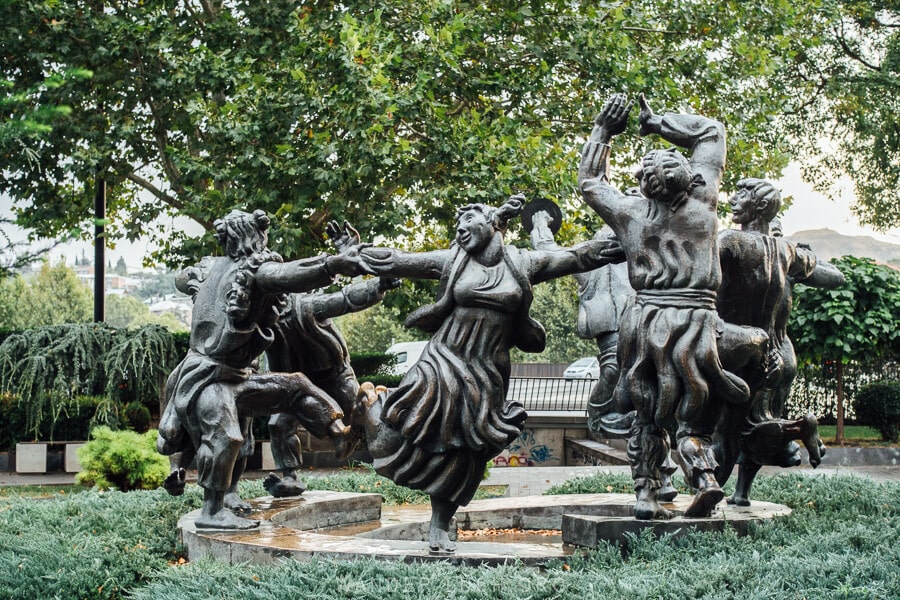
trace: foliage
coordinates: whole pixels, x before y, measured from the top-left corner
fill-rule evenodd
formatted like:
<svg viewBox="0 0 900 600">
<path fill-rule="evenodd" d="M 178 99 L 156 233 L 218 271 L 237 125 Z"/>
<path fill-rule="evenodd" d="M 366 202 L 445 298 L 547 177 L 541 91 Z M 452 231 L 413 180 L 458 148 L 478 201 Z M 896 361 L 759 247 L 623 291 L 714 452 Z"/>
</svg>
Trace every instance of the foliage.
<svg viewBox="0 0 900 600">
<path fill-rule="evenodd" d="M 759 477 L 755 486 L 769 500 L 786 503 L 795 511 L 790 517 L 756 527 L 748 537 L 738 537 L 732 533 L 691 533 L 679 538 L 643 535 L 632 537 L 625 552 L 614 546 L 605 546 L 572 559 L 567 569 L 554 563 L 541 570 L 524 568 L 517 564 L 479 569 L 436 562 L 408 564 L 398 561 L 291 561 L 267 567 L 227 566 L 209 560 L 192 563 L 177 572 L 167 570 L 145 587 L 135 590 L 135 597 L 159 600 L 204 598 L 216 590 L 228 589 L 231 594 L 248 600 L 288 596 L 376 598 L 386 600 L 406 598 L 441 599 L 451 596 L 476 599 L 557 598 L 561 599 L 621 597 L 679 599 L 687 597 L 737 599 L 894 597 L 900 589 L 900 580 L 893 566 L 900 554 L 893 541 L 900 528 L 900 517 L 893 497 L 900 489 L 897 484 L 874 484 L 870 481 L 846 477 L 837 478 L 787 476 L 775 478 Z"/>
<path fill-rule="evenodd" d="M 106 390 L 110 397 L 124 401 L 134 399 L 148 405 L 156 406 L 160 398 L 165 379 L 181 357 L 177 352 L 171 334 L 164 328 L 158 325 L 147 325 L 135 330 L 118 332 L 116 343 L 110 347 L 104 356 L 104 370 L 106 374 Z"/>
<path fill-rule="evenodd" d="M 127 430 L 114 431 L 104 426 L 93 429 L 90 440 L 78 450 L 78 457 L 83 469 L 76 476 L 76 482 L 86 486 L 106 490 L 114 488 L 124 492 L 137 489 L 154 489 L 160 486 L 169 472 L 169 460 L 156 451 L 157 430 L 151 430 L 141 433 Z"/>
<path fill-rule="evenodd" d="M 845 362 L 855 359 L 868 359 L 887 354 L 900 354 L 900 273 L 886 266 L 877 264 L 871 259 L 846 256 L 831 261 L 845 276 L 846 284 L 840 288 L 831 290 L 798 285 L 795 289 L 795 299 L 789 327 L 789 332 L 799 358 L 809 360 L 831 359 Z"/>
<path fill-rule="evenodd" d="M 171 370 L 178 358 L 171 335 L 160 326 L 147 326 L 135 331 L 117 331 L 102 323 L 61 325 L 27 330 L 7 337 L 0 346 L 0 392 L 11 393 L 24 408 L 27 415 L 24 432 L 37 438 L 45 421 L 55 421 L 67 410 L 74 406 L 78 396 L 107 394 L 113 402 L 135 399 L 153 407 L 158 402 L 162 377 Z M 100 421 L 114 421 L 106 414 Z"/>
<path fill-rule="evenodd" d="M 177 521 L 181 515 L 200 506 L 200 496 L 195 485 L 183 496 L 174 499 L 162 490 L 125 493 L 87 491 L 75 494 L 58 495 L 50 499 L 38 501 L 29 496 L 18 496 L 15 489 L 0 498 L 0 510 L 3 514 L 0 524 L 0 598 L 113 599 L 124 598 L 125 592 L 146 584 L 167 567 L 167 562 L 178 558 Z"/>
<path fill-rule="evenodd" d="M 125 405 L 122 412 L 123 422 L 129 429 L 139 433 L 144 433 L 149 430 L 151 422 L 151 414 L 148 408 L 143 404 L 133 400 Z"/>
<path fill-rule="evenodd" d="M 135 328 L 150 324 L 162 326 L 171 331 L 184 331 L 188 328 L 174 316 L 168 313 L 159 316 L 151 314 L 148 305 L 134 296 L 128 295 L 107 295 L 106 299 L 104 321 L 112 327 L 119 329 Z"/>
<path fill-rule="evenodd" d="M 777 112 L 799 111 L 815 90 L 803 69 L 830 24 L 821 2 L 758 1 L 705 3 L 652 0 L 621 4 L 553 0 L 539 3 L 490 2 L 461 6 L 439 0 L 300 4 L 288 2 L 106 3 L 102 11 L 71 0 L 0 4 L 0 75 L 24 90 L 43 80 L 47 66 L 94 68 L 94 79 L 31 95 L 28 102 L 65 103 L 72 107 L 27 159 L 3 146 L 2 183 L 14 199 L 19 224 L 51 238 L 77 227 L 88 232 L 92 185 L 99 172 L 110 184 L 107 230 L 112 239 L 144 237 L 146 223 L 177 214 L 201 224 L 208 233 L 193 239 L 166 218 L 156 240 L 164 249 L 156 256 L 177 264 L 212 251 L 212 221 L 234 207 L 261 208 L 273 215 L 272 244 L 290 258 L 320 249 L 326 220 L 348 218 L 368 240 L 380 235 L 428 245 L 449 241 L 454 207 L 475 200 L 498 201 L 516 190 L 573 204 L 576 152 L 604 98 L 613 91 L 646 92 L 658 108 L 689 109 L 722 119 L 729 127 L 731 182 L 749 173 L 774 177 L 786 164 L 789 150 Z M 632 135 L 614 154 L 620 171 L 647 148 Z M 572 214 L 583 226 L 585 215 L 580 207 Z"/>
<path fill-rule="evenodd" d="M 820 422 L 835 423 L 837 407 L 836 361 L 822 361 L 820 362 L 801 362 L 798 366 L 798 372 L 791 389 L 786 408 L 786 417 L 798 418 L 808 414 L 816 415 Z M 900 363 L 890 358 L 876 358 L 847 362 L 842 369 L 843 378 L 842 389 L 845 405 L 852 410 L 859 391 L 870 383 L 886 378 L 900 378 Z M 848 418 L 854 418 L 853 412 L 848 412 Z"/>
<path fill-rule="evenodd" d="M 848 174 L 852 179 L 856 202 L 854 212 L 861 222 L 882 229 L 900 226 L 900 200 L 896 191 L 900 168 L 896 158 L 900 145 L 897 133 L 900 122 L 900 36 L 897 25 L 900 18 L 900 4 L 890 0 L 839 0 L 821 3 L 831 27 L 821 35 L 821 45 L 807 53 L 808 65 L 801 67 L 811 88 L 818 91 L 807 98 L 801 111 L 794 113 L 786 125 L 795 132 L 798 148 L 807 158 L 803 161 L 805 178 L 821 190 L 836 198 L 846 192 L 841 178 Z M 828 142 L 823 144 L 821 132 L 828 132 Z"/>
<path fill-rule="evenodd" d="M 577 284 L 573 278 L 567 277 L 542 283 L 534 288 L 534 298 L 530 312 L 531 316 L 543 325 L 547 334 L 547 347 L 541 354 L 526 353 L 514 348 L 511 352 L 511 359 L 516 362 L 568 363 L 585 356 L 593 356 L 597 354 L 597 347 L 594 341 L 579 338 L 576 331 L 578 312 Z"/>
<path fill-rule="evenodd" d="M 410 341 L 416 341 L 426 336 L 421 331 L 404 328 L 403 323 L 406 315 L 398 309 L 383 304 L 379 304 L 366 310 L 340 316 L 334 320 L 354 355 L 363 354 L 382 353 L 394 343 Z"/>
<path fill-rule="evenodd" d="M 387 371 L 394 361 L 394 356 L 379 352 L 362 352 L 351 354 L 350 358 L 352 367 L 357 376 L 362 377 L 375 374 L 381 374 Z"/>
<path fill-rule="evenodd" d="M 900 381 L 882 381 L 870 384 L 863 388 L 856 399 L 855 408 L 858 420 L 862 423 L 877 427 L 885 441 L 897 442 L 900 437 Z"/>
<path fill-rule="evenodd" d="M 48 441 L 59 440 L 86 440 L 93 424 L 104 418 L 103 411 L 106 399 L 102 397 L 88 396 L 78 396 L 71 405 L 63 407 L 57 419 L 46 419 L 42 421 L 39 432 L 35 435 L 27 430 L 27 409 L 12 393 L 1 393 L 0 398 L 0 451 L 13 451 L 17 442 L 30 441 L 35 438 Z"/>
<path fill-rule="evenodd" d="M 539 570 L 513 565 L 479 568 L 437 562 L 408 564 L 398 561 L 289 561 L 266 567 L 199 561 L 175 568 L 167 564 L 179 557 L 176 524 L 181 515 L 200 506 L 199 487 L 189 485 L 184 496 L 173 498 L 161 490 L 150 491 L 62 494 L 37 502 L 32 498 L 0 492 L 0 597 L 14 598 L 120 598 L 189 600 L 224 595 L 252 600 L 279 597 L 403 599 L 444 599 L 450 593 L 461 598 L 558 598 L 611 597 L 760 599 L 805 598 L 896 598 L 900 584 L 895 566 L 900 558 L 895 540 L 900 532 L 900 515 L 895 499 L 900 492 L 900 484 L 847 477 L 758 476 L 753 489 L 762 499 L 786 504 L 794 510 L 792 516 L 754 528 L 748 536 L 739 538 L 730 533 L 693 533 L 677 539 L 636 536 L 629 542 L 628 553 L 610 545 L 572 559 L 568 570 L 555 563 Z M 584 491 L 605 492 L 608 485 L 631 485 L 627 475 L 618 475 Z M 263 493 L 260 481 L 241 482 L 239 492 L 246 497 Z M 323 478 L 309 477 L 310 485 Z"/>
<path fill-rule="evenodd" d="M 93 308 L 91 291 L 81 283 L 72 269 L 61 262 L 52 265 L 45 262 L 36 276 L 27 282 L 18 274 L 0 280 L 0 299 L 4 307 L 0 309 L 0 326 L 12 329 L 27 329 L 50 325 L 60 325 L 66 323 L 83 323 L 92 320 Z"/>
</svg>

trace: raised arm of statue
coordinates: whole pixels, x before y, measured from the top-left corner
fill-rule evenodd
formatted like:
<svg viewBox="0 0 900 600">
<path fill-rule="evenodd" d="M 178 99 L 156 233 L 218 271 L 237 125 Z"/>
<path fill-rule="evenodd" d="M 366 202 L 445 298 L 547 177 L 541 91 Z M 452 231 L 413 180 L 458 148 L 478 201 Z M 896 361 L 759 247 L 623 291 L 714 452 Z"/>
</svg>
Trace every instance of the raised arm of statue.
<svg viewBox="0 0 900 600">
<path fill-rule="evenodd" d="M 726 154 L 726 142 L 725 127 L 721 122 L 699 115 L 668 113 L 660 116 L 654 113 L 642 94 L 639 100 L 641 109 L 639 117 L 641 135 L 657 134 L 667 141 L 687 149 L 691 150 L 690 162 L 693 173 L 701 176 L 704 184 L 697 189 L 703 189 L 702 198 L 715 207 L 718 201 L 718 192 L 724 169 Z"/>
<path fill-rule="evenodd" d="M 542 210 L 535 213 L 532 218 L 533 227 L 530 233 L 531 247 L 536 250 L 555 250 L 561 247 L 556 243 L 552 230 L 550 229 L 553 219 L 547 212 Z"/>
<path fill-rule="evenodd" d="M 632 210 L 634 201 L 611 186 L 608 179 L 610 148 L 609 143 L 612 137 L 624 131 L 633 102 L 628 100 L 624 94 L 615 94 L 606 102 L 600 115 L 596 118 L 594 128 L 588 141 L 584 146 L 578 172 L 578 184 L 586 203 L 598 213 L 607 223 L 614 223 Z"/>
</svg>

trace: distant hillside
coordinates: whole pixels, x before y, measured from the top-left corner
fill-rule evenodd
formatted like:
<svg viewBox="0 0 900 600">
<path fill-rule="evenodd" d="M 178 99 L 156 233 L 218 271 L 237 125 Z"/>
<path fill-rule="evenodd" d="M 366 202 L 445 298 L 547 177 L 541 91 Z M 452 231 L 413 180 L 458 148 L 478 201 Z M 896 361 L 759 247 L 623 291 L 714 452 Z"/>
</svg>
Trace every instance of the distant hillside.
<svg viewBox="0 0 900 600">
<path fill-rule="evenodd" d="M 900 244 L 895 244 L 879 241 L 869 236 L 845 236 L 827 228 L 821 229 L 800 231 L 790 236 L 785 236 L 789 241 L 809 244 L 819 257 L 825 260 L 846 255 L 871 258 L 880 263 L 894 262 L 895 264 L 900 263 Z"/>
</svg>

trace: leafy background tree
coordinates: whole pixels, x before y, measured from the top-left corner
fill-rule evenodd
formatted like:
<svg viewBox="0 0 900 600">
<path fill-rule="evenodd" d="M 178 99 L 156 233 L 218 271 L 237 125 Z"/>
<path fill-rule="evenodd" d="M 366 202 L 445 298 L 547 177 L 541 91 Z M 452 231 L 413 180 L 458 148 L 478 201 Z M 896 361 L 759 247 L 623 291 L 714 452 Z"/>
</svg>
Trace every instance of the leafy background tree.
<svg viewBox="0 0 900 600">
<path fill-rule="evenodd" d="M 730 178 L 777 175 L 788 161 L 784 122 L 774 115 L 804 109 L 803 100 L 819 91 L 804 77 L 813 53 L 832 24 L 822 2 L 757 1 L 713 3 L 649 0 L 627 3 L 550 1 L 449 3 L 437 0 L 294 3 L 147 0 L 139 3 L 108 1 L 101 10 L 77 1 L 0 3 L 0 73 L 20 89 L 31 89 L 46 76 L 47 64 L 93 69 L 94 78 L 30 94 L 30 101 L 71 105 L 72 114 L 59 120 L 27 159 L 3 147 L 2 183 L 14 199 L 18 222 L 50 239 L 75 228 L 90 230 L 93 181 L 100 174 L 110 183 L 108 235 L 134 239 L 148 235 L 145 224 L 165 216 L 182 215 L 210 230 L 213 220 L 235 207 L 262 208 L 274 216 L 272 245 L 291 258 L 320 249 L 326 220 L 349 218 L 369 240 L 377 234 L 415 246 L 447 244 L 455 207 L 475 200 L 497 201 L 516 191 L 553 198 L 568 206 L 576 224 L 587 219 L 573 191 L 579 139 L 590 131 L 592 118 L 610 91 L 647 92 L 655 107 L 692 110 L 723 119 L 730 130 Z M 164 225 L 156 240 L 162 248 L 153 258 L 180 265 L 213 250 L 211 234 L 192 239 L 176 226 Z M 632 136 L 614 154 L 620 168 L 631 164 L 647 147 Z"/>
<path fill-rule="evenodd" d="M 837 422 L 836 443 L 843 444 L 843 432 L 845 401 L 845 366 L 852 361 L 872 363 L 880 357 L 900 357 L 900 272 L 866 258 L 845 256 L 831 261 L 845 276 L 846 284 L 838 289 L 829 290 L 797 285 L 795 289 L 794 305 L 789 324 L 789 332 L 799 360 L 821 365 L 827 363 L 833 366 L 833 374 L 837 397 Z"/>
</svg>

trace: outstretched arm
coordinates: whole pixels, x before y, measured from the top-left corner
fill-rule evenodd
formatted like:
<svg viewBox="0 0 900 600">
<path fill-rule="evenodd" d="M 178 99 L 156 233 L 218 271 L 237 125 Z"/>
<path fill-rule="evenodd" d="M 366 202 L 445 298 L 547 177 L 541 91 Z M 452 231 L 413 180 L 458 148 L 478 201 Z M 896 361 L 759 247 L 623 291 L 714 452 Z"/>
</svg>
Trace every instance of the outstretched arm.
<svg viewBox="0 0 900 600">
<path fill-rule="evenodd" d="M 530 280 L 535 284 L 562 276 L 590 271 L 610 263 L 616 263 L 625 261 L 624 251 L 617 240 L 602 239 L 588 241 L 569 248 L 563 248 L 553 251 L 542 251 L 538 250 L 527 253 L 530 260 Z"/>
<path fill-rule="evenodd" d="M 309 302 L 316 320 L 321 321 L 353 312 L 358 312 L 374 305 L 382 300 L 386 291 L 398 287 L 401 283 L 399 279 L 381 278 L 375 278 L 362 282 L 354 283 L 344 287 L 338 292 L 327 294 L 320 294 L 304 297 L 303 302 Z"/>
<path fill-rule="evenodd" d="M 392 248 L 376 247 L 370 247 L 363 250 L 362 254 L 367 263 L 379 277 L 393 277 L 417 279 L 439 279 L 445 265 L 452 255 L 452 250 L 440 250 L 425 252 L 407 252 Z"/>
</svg>

